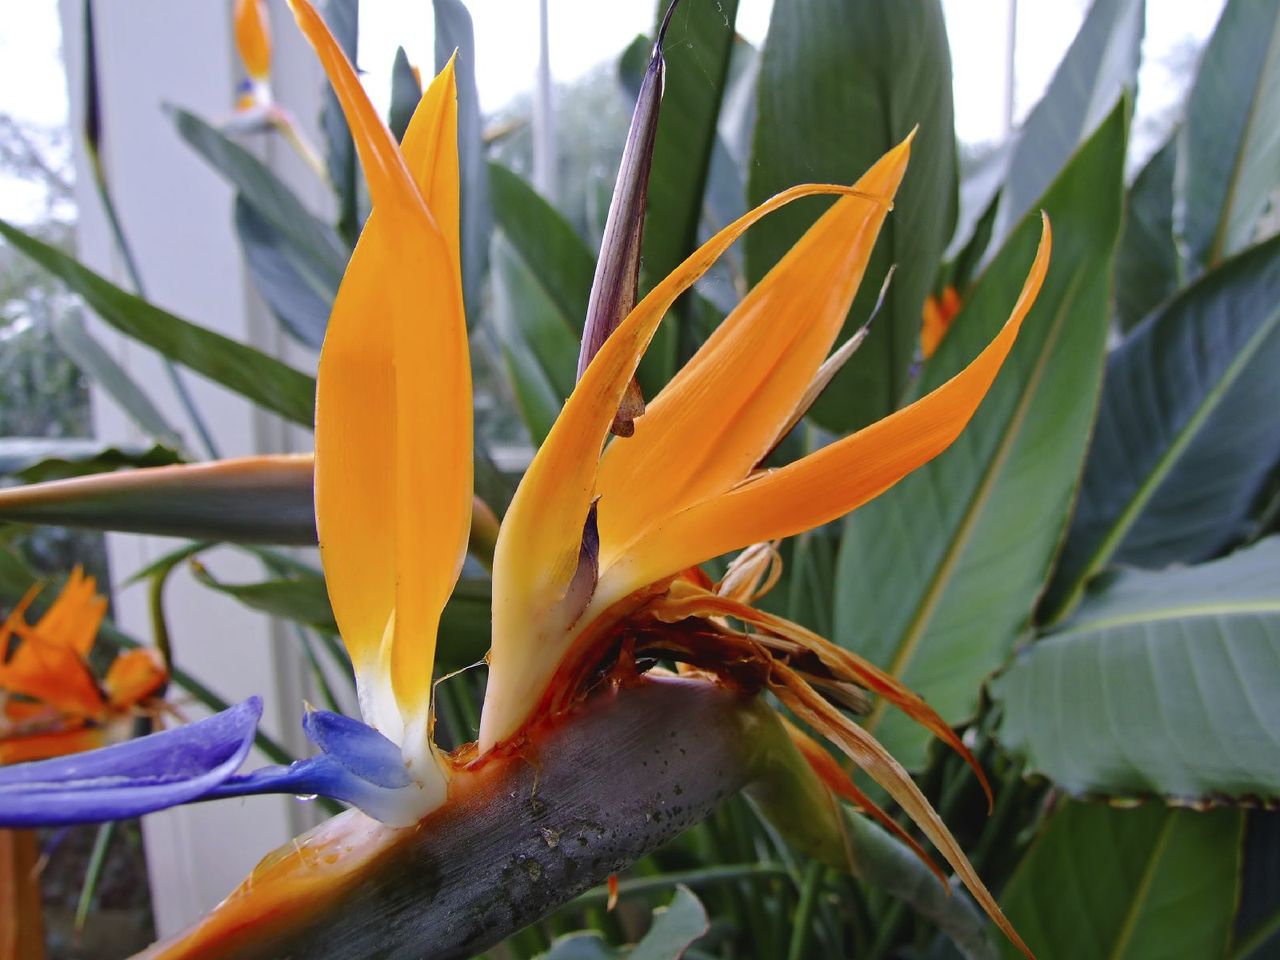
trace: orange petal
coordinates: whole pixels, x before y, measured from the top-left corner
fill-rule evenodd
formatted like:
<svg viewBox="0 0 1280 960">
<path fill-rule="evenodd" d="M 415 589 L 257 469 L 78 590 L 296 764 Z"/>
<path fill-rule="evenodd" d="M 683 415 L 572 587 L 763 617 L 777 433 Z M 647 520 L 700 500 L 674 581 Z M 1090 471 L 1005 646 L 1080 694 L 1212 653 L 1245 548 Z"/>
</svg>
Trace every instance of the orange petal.
<svg viewBox="0 0 1280 960">
<path fill-rule="evenodd" d="M 1004 915 L 942 820 L 903 768 L 872 735 L 834 708 L 788 668 L 777 664 L 774 671 L 773 692 L 803 721 L 830 738 L 856 763 L 890 794 L 942 854 L 977 901 L 1017 948 L 1030 959 L 1032 954 Z"/>
<path fill-rule="evenodd" d="M 35 626 L 35 630 L 45 642 L 66 647 L 82 657 L 87 656 L 96 638 L 98 630 L 107 608 L 106 598 L 97 595 L 95 578 L 84 576 L 82 568 L 77 565 L 70 574 L 61 592 Z"/>
<path fill-rule="evenodd" d="M 601 459 L 599 481 L 602 564 L 606 566 L 633 540 L 686 506 L 723 492 L 745 477 L 773 445 L 829 352 L 845 321 L 892 199 L 906 170 L 913 134 L 886 154 L 854 186 L 869 196 L 844 196 L 821 217 L 729 315 L 695 355 L 651 403 L 628 442 L 611 444 Z"/>
<path fill-rule="evenodd" d="M 37 699 L 69 716 L 93 718 L 100 718 L 105 710 L 103 698 L 87 666 L 76 652 L 63 645 L 45 642 L 38 634 L 23 630 L 21 643 L 8 662 L 0 664 L 0 689 Z"/>
<path fill-rule="evenodd" d="M 157 694 L 169 679 L 161 658 L 156 651 L 144 647 L 123 652 L 113 660 L 103 681 L 103 686 L 112 707 L 119 709 L 131 707 Z"/>
<path fill-rule="evenodd" d="M 471 379 L 457 255 L 456 93 L 452 65 L 445 68 L 424 97 L 406 134 L 404 158 L 366 96 L 352 67 L 309 2 L 293 0 L 297 20 L 318 53 L 348 119 L 375 205 L 339 289 L 321 357 L 317 386 L 316 503 L 322 558 L 334 611 L 358 674 L 365 717 L 397 740 L 400 722 L 416 729 L 410 739 L 426 741 L 437 622 L 461 569 L 469 530 L 472 495 Z M 436 221 L 427 205 L 440 203 L 442 220 Z M 386 686 L 394 688 L 395 705 L 387 704 Z"/>
<path fill-rule="evenodd" d="M 1042 240 L 1031 270 L 1009 320 L 988 346 L 959 374 L 921 399 L 887 417 L 788 466 L 758 474 L 728 492 L 696 504 L 670 518 L 637 541 L 613 567 L 602 571 L 600 591 L 620 597 L 687 567 L 756 542 L 794 535 L 835 519 L 859 507 L 946 449 L 964 429 L 997 375 L 1037 295 L 1047 269 L 1051 243 L 1050 225 L 1045 217 Z"/>
<path fill-rule="evenodd" d="M 629 382 L 662 317 L 680 294 L 687 290 L 752 223 L 796 198 L 824 193 L 855 194 L 853 188 L 830 185 L 801 185 L 782 192 L 720 231 L 652 290 L 609 337 L 579 381 L 522 480 L 502 524 L 496 548 L 493 575 L 493 639 L 488 686 L 481 721 L 479 745 L 482 752 L 514 733 L 537 701 L 573 637 L 568 619 L 557 608 L 577 568 L 583 526 L 594 494 L 599 455 Z"/>
<path fill-rule="evenodd" d="M 78 727 L 70 730 L 0 739 L 0 766 L 5 765 L 46 759 L 88 751 L 105 745 L 106 731 L 100 727 Z"/>
<path fill-rule="evenodd" d="M 254 80 L 266 80 L 270 73 L 271 41 L 266 9 L 262 0 L 236 0 L 234 12 L 234 29 L 236 44 L 247 74 Z"/>
</svg>

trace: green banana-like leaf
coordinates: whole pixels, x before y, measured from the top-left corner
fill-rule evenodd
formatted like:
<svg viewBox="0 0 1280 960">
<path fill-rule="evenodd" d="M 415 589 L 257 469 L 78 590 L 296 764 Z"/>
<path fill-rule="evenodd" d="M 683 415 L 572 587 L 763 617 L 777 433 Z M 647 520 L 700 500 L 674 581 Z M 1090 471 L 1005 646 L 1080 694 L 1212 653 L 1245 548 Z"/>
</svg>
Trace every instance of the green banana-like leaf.
<svg viewBox="0 0 1280 960">
<path fill-rule="evenodd" d="M 302 274 L 318 292 L 327 292 L 331 301 L 336 291 L 350 253 L 333 229 L 311 213 L 291 189 L 259 159 L 214 127 L 195 115 L 180 108 L 170 107 L 178 131 L 185 141 L 230 183 L 253 209 L 287 240 L 289 250 Z"/>
<path fill-rule="evenodd" d="M 559 312 L 570 325 L 575 337 L 580 337 L 595 268 L 595 258 L 570 225 L 524 178 L 499 164 L 489 163 L 488 168 L 495 221 L 544 288 Z"/>
<path fill-rule="evenodd" d="M 194 562 L 190 566 L 195 579 L 204 586 L 232 597 L 251 609 L 274 616 L 296 621 L 335 635 L 338 631 L 322 575 L 316 573 L 249 583 L 228 583 L 219 579 L 201 563 Z"/>
<path fill-rule="evenodd" d="M 1265 960 L 1280 954 L 1280 812 L 1255 810 L 1247 812 L 1241 876 L 1241 901 L 1235 919 L 1231 949 L 1228 954 L 1231 960 Z"/>
<path fill-rule="evenodd" d="M 671 903 L 654 911 L 649 929 L 629 954 L 630 960 L 679 960 L 690 946 L 709 931 L 709 920 L 703 905 L 687 887 L 680 885 Z"/>
<path fill-rule="evenodd" d="M 0 475 L 17 477 L 28 483 L 62 479 L 116 470 L 121 467 L 151 467 L 175 464 L 180 458 L 175 450 L 161 445 L 147 444 L 108 444 L 93 439 L 28 437 L 0 437 Z"/>
<path fill-rule="evenodd" d="M 463 0 L 433 0 L 435 39 L 435 65 L 438 72 L 457 51 L 456 74 L 458 105 L 458 141 L 461 205 L 460 242 L 464 296 L 468 317 L 474 320 L 478 313 L 482 284 L 488 268 L 489 245 L 493 222 L 483 132 L 483 121 L 476 80 L 476 51 L 471 17 Z"/>
<path fill-rule="evenodd" d="M 543 282 L 502 233 L 494 235 L 491 257 L 493 290 L 493 318 L 521 415 L 535 445 L 542 444 L 574 385 L 579 343 L 570 318 L 563 314 Z"/>
<path fill-rule="evenodd" d="M 312 349 L 319 349 L 349 253 L 336 232 L 326 223 L 313 215 L 285 183 L 253 154 L 197 116 L 178 108 L 170 108 L 181 137 L 237 190 L 233 221 L 244 250 L 246 264 L 262 297 L 287 331 Z"/>
<path fill-rule="evenodd" d="M 1173 215 L 1175 166 L 1177 153 L 1177 133 L 1149 159 L 1132 183 L 1125 200 L 1125 223 L 1117 253 L 1115 297 L 1117 327 L 1126 332 L 1134 327 L 1150 312 L 1175 293 L 1179 285 L 1178 253 L 1175 245 Z"/>
<path fill-rule="evenodd" d="M 666 76 L 648 184 L 647 207 L 642 245 L 641 296 L 670 272 L 696 248 L 716 133 L 734 42 L 738 0 L 722 0 L 716 4 L 684 3 L 674 11 L 665 39 Z M 642 362 L 638 375 L 649 396 L 655 394 L 676 371 L 680 333 L 677 323 L 663 323 Z M 668 3 L 657 3 L 657 18 L 662 18 Z"/>
<path fill-rule="evenodd" d="M 392 68 L 391 81 L 391 92 L 388 119 L 388 127 L 398 141 L 402 141 L 412 116 L 422 96 L 422 90 L 403 46 L 399 46 L 396 50 Z"/>
<path fill-rule="evenodd" d="M 754 206 L 784 188 L 805 181 L 851 183 L 888 149 L 918 127 L 911 162 L 841 338 L 846 337 L 868 317 L 890 264 L 898 265 L 880 317 L 864 343 L 813 408 L 812 415 L 823 427 L 842 432 L 879 419 L 896 408 L 904 395 L 920 329 L 922 308 L 956 218 L 956 168 L 950 55 L 941 6 L 936 0 L 903 0 L 888 7 L 872 0 L 795 0 L 775 6 L 761 59 L 754 150 L 749 170 L 748 199 Z M 754 285 L 791 247 L 827 204 L 803 200 L 769 216 L 746 235 L 747 277 Z"/>
<path fill-rule="evenodd" d="M 234 205 L 233 222 L 243 251 L 246 265 L 258 291 L 284 329 L 303 344 L 315 350 L 321 347 L 336 292 L 309 283 L 290 251 L 289 240 L 244 199 L 244 195 L 237 195 Z"/>
<path fill-rule="evenodd" d="M 81 310 L 67 310 L 53 318 L 50 324 L 51 331 L 60 348 L 67 354 L 82 372 L 100 386 L 140 429 L 153 439 L 176 448 L 182 447 L 179 434 L 158 409 L 151 399 L 88 331 Z"/>
<path fill-rule="evenodd" d="M 0 519 L 14 522 L 51 524 L 209 540 L 290 545 L 315 545 L 316 539 L 312 490 L 312 459 L 308 456 L 259 457 L 104 474 L 0 490 Z"/>
<path fill-rule="evenodd" d="M 1237 535 L 1280 450 L 1280 406 L 1275 401 L 1275 372 L 1280 364 L 1280 238 L 1273 238 L 1204 275 L 1136 328 L 1109 359 L 1098 423 L 1069 533 L 1045 608 L 1055 617 L 1067 612 L 1089 577 L 1113 560 L 1148 567 L 1204 559 Z"/>
<path fill-rule="evenodd" d="M 1067 802 L 1051 817 L 1007 885 L 1002 898 L 1003 909 L 1040 960 L 1080 960 L 1087 957 L 1115 960 L 1206 960 L 1224 957 L 1239 888 L 1241 812 L 1233 810 L 1212 811 L 1170 810 L 1154 803 L 1130 810 Z M 1021 955 L 1002 944 L 1002 956 L 1010 959 Z"/>
<path fill-rule="evenodd" d="M 1179 194 L 1174 218 L 1186 274 L 1191 277 L 1255 242 L 1257 222 L 1280 186 L 1280 4 L 1277 0 L 1229 0 L 1205 50 L 1188 100 L 1179 143 L 1176 178 Z"/>
<path fill-rule="evenodd" d="M 326 84 L 321 115 L 321 125 L 324 137 L 325 158 L 330 180 L 338 200 L 338 232 L 348 247 L 354 246 L 363 222 L 360 193 L 362 182 L 354 144 L 340 104 L 331 87 Z M 359 0 L 324 0 L 323 11 L 325 22 L 352 64 L 358 64 Z"/>
<path fill-rule="evenodd" d="M 629 947 L 614 947 L 608 944 L 599 932 L 584 931 L 557 938 L 550 950 L 540 956 L 540 960 L 679 960 L 693 943 L 707 933 L 710 925 L 705 908 L 689 888 L 680 883 L 670 904 L 654 911 L 647 931 L 637 944 Z"/>
<path fill-rule="evenodd" d="M 306 571 L 299 570 L 290 576 L 250 583 L 228 583 L 219 579 L 201 564 L 193 564 L 194 577 L 205 586 L 234 598 L 248 608 L 270 615 L 300 622 L 332 635 L 337 635 L 338 630 L 322 575 L 318 570 Z M 457 585 L 441 616 L 435 668 L 438 674 L 449 673 L 475 664 L 483 659 L 490 643 L 490 586 L 488 580 L 464 577 Z"/>
<path fill-rule="evenodd" d="M 1128 570 L 1102 577 L 1071 618 L 1028 648 L 992 684 L 992 697 L 1003 712 L 998 735 L 1005 746 L 1070 793 L 1131 796 L 1155 794 L 1183 801 L 1280 799 L 1280 703 L 1274 694 L 1274 678 L 1280 674 L 1280 537 L 1272 537 L 1219 561 L 1158 572 Z"/>
<path fill-rule="evenodd" d="M 1045 93 L 1024 122 L 1009 161 L 1009 172 L 1003 188 L 992 242 L 998 245 L 1024 216 L 1035 209 L 1035 202 L 1064 167 L 1078 147 L 1112 111 L 1123 92 L 1135 90 L 1144 28 L 1145 3 L 1141 0 L 1093 0 L 1092 6 Z"/>
<path fill-rule="evenodd" d="M 1053 251 L 1046 281 L 999 376 L 964 432 L 950 449 L 847 518 L 834 588 L 837 641 L 873 660 L 923 695 L 948 723 L 961 723 L 977 708 L 981 682 L 1004 661 L 1027 622 L 1048 573 L 1068 515 L 1095 412 L 1109 320 L 1112 259 L 1119 228 L 1127 122 L 1127 105 L 1122 102 L 1071 162 L 1039 203 L 1053 223 Z M 1023 282 L 1040 236 L 1040 217 L 1026 219 L 985 272 L 933 358 L 926 364 L 917 390 L 922 393 L 942 383 L 971 360 L 1005 322 Z M 922 767 L 929 738 L 922 729 L 880 705 L 869 721 L 879 738 L 909 769 Z"/>
<path fill-rule="evenodd" d="M 104 321 L 129 336 L 290 421 L 310 426 L 313 418 L 315 379 L 253 348 L 185 320 L 119 288 L 63 252 L 0 219 L 0 234 L 14 247 L 59 278 L 84 299 Z"/>
</svg>

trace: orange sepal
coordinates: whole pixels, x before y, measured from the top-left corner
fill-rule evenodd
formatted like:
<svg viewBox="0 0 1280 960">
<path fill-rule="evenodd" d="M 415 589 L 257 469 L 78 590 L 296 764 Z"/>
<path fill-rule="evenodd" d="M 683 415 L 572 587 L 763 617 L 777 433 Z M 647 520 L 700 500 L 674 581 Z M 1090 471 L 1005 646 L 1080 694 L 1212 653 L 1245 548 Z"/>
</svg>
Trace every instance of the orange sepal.
<svg viewBox="0 0 1280 960">
<path fill-rule="evenodd" d="M 112 661 L 103 683 L 109 702 L 115 709 L 126 709 L 158 694 L 169 679 L 162 659 L 156 651 L 146 648 L 140 648 L 123 652 Z"/>
<path fill-rule="evenodd" d="M 948 448 L 966 426 L 996 378 L 1039 291 L 1048 267 L 1052 233 L 1046 216 L 1040 247 L 1009 319 L 988 346 L 963 370 L 927 395 L 866 428 L 782 468 L 756 473 L 729 491 L 696 504 L 665 520 L 633 544 L 600 579 L 611 595 L 625 595 L 643 584 L 655 582 L 681 569 L 757 542 L 795 535 L 841 517 L 875 497 Z"/>
</svg>

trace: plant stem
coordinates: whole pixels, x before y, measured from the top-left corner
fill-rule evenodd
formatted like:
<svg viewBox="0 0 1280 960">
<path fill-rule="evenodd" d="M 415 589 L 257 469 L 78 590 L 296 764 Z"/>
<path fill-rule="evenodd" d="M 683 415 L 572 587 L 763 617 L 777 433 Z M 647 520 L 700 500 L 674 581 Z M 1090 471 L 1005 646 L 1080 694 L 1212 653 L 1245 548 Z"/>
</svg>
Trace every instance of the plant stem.
<svg viewBox="0 0 1280 960">
<path fill-rule="evenodd" d="M 804 957 L 813 915 L 818 895 L 821 889 L 825 871 L 823 865 L 816 860 L 810 862 L 805 871 L 801 888 L 800 898 L 793 921 L 791 939 L 787 956 L 788 960 L 800 960 Z"/>
<path fill-rule="evenodd" d="M 307 659 L 310 666 L 321 697 L 330 711 L 341 713 L 342 709 L 328 681 L 315 649 L 313 635 L 299 623 L 291 622 L 296 637 Z"/>
<path fill-rule="evenodd" d="M 897 940 L 907 916 L 905 905 L 899 900 L 892 900 L 885 911 L 882 922 L 870 952 L 866 956 L 866 960 L 884 960 Z"/>
<path fill-rule="evenodd" d="M 74 917 L 74 929 L 78 937 L 82 932 L 90 910 L 116 825 L 115 821 L 108 821 L 98 827 Z"/>
<path fill-rule="evenodd" d="M 618 885 L 619 898 L 666 890 L 680 883 L 693 888 L 737 882 L 743 880 L 768 880 L 789 878 L 789 873 L 784 865 L 774 862 L 762 862 L 670 872 L 653 876 L 620 881 Z M 576 907 L 583 907 L 608 901 L 608 886 L 601 885 L 584 892 L 572 903 Z"/>
<path fill-rule="evenodd" d="M 171 640 L 163 608 L 163 591 L 171 567 L 152 575 L 148 587 L 148 604 L 155 646 L 160 654 L 166 672 L 172 675 L 174 667 Z"/>
</svg>

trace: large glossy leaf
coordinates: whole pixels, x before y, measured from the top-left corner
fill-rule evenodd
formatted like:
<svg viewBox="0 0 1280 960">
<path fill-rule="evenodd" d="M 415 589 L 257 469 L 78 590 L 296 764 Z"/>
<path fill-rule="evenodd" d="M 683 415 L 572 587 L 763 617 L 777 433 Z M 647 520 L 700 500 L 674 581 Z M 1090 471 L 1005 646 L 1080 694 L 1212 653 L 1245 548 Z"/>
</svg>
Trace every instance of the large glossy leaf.
<svg viewBox="0 0 1280 960">
<path fill-rule="evenodd" d="M 493 218 L 490 202 L 483 136 L 483 121 L 476 82 L 476 51 L 471 18 L 462 0 L 433 0 L 435 33 L 435 64 L 438 72 L 457 51 L 456 75 L 458 103 L 458 138 L 461 209 L 460 239 L 464 296 L 468 315 L 473 321 L 479 308 L 480 289 L 486 271 Z"/>
<path fill-rule="evenodd" d="M 936 0 L 907 0 L 889 5 L 871 0 L 797 0 L 775 4 L 761 61 L 754 148 L 748 185 L 749 204 L 755 205 L 784 188 L 803 181 L 852 182 L 883 153 L 919 126 L 909 168 L 841 338 L 867 319 L 890 263 L 898 266 L 881 315 L 868 338 L 812 410 L 814 418 L 826 428 L 842 431 L 874 421 L 897 407 L 905 391 L 921 322 L 921 309 L 956 217 L 956 169 L 950 56 L 941 6 Z M 747 234 L 747 275 L 754 284 L 787 251 L 825 207 L 820 199 L 793 204 L 764 221 Z"/>
<path fill-rule="evenodd" d="M 87 438 L 4 437 L 0 441 L 0 475 L 18 477 L 27 483 L 73 477 L 113 470 L 123 467 L 148 467 L 175 464 L 179 458 L 174 450 L 160 445 L 138 444 L 111 444 Z"/>
<path fill-rule="evenodd" d="M 576 338 L 581 334 L 594 272 L 595 258 L 566 220 L 519 175 L 498 164 L 491 163 L 488 167 L 495 220 L 519 255 L 529 266 L 555 304 L 557 311 L 571 323 Z"/>
<path fill-rule="evenodd" d="M 0 234 L 13 246 L 58 277 L 85 300 L 105 322 L 172 359 L 295 423 L 311 425 L 314 407 L 314 379 L 257 350 L 175 316 L 119 288 L 63 252 L 0 219 Z"/>
<path fill-rule="evenodd" d="M 1003 909 L 1040 960 L 1078 960 L 1097 957 L 1112 960 L 1212 960 L 1224 957 L 1239 888 L 1239 854 L 1242 817 L 1239 811 L 1223 810 L 1201 813 L 1188 810 L 1169 810 L 1153 803 L 1129 810 L 1067 802 L 1050 819 L 1007 885 L 1002 900 Z M 1005 944 L 1002 955 L 1011 958 L 1019 955 Z"/>
<path fill-rule="evenodd" d="M 195 565 L 195 577 L 205 586 L 234 598 L 248 608 L 273 616 L 298 621 L 332 635 L 338 633 L 322 575 L 317 571 L 297 570 L 290 576 L 248 583 L 229 583 L 219 579 L 201 565 Z M 473 665 L 484 658 L 489 645 L 489 610 L 491 594 L 488 580 L 466 577 L 460 580 L 441 617 L 435 670 L 439 675 Z"/>
<path fill-rule="evenodd" d="M 1243 853 L 1241 902 L 1235 920 L 1235 926 L 1230 954 L 1231 960 L 1264 960 L 1280 955 L 1280 812 L 1256 810 L 1247 813 Z"/>
<path fill-rule="evenodd" d="M 687 886 L 679 885 L 671 903 L 654 911 L 651 924 L 647 932 L 630 953 L 630 960 L 680 960 L 691 945 L 707 933 L 709 926 L 707 914 L 702 904 Z"/>
<path fill-rule="evenodd" d="M 1118 232 L 1127 123 L 1123 103 L 1080 151 L 1040 202 L 1053 223 L 1054 245 L 1046 282 L 1004 367 L 970 424 L 949 450 L 847 518 L 835 589 L 838 642 L 869 657 L 922 694 L 950 724 L 966 720 L 977 706 L 980 684 L 1005 658 L 1026 623 L 1049 570 L 1069 510 L 1096 407 L 1108 325 L 1112 257 Z M 1032 258 L 1040 231 L 1038 215 L 1024 222 L 985 272 L 942 344 L 925 368 L 917 389 L 922 393 L 945 381 L 973 357 L 1005 322 Z M 923 764 L 928 734 L 881 705 L 869 721 L 885 744 L 910 767 Z"/>
<path fill-rule="evenodd" d="M 1280 187 L 1280 3 L 1275 0 L 1230 0 L 1205 50 L 1189 99 L 1179 147 L 1177 177 L 1180 198 L 1174 214 L 1187 274 L 1192 275 L 1253 243 L 1258 220 Z"/>
<path fill-rule="evenodd" d="M 579 343 L 570 318 L 561 312 L 557 302 L 533 267 L 519 255 L 503 232 L 494 235 L 492 254 L 493 318 L 521 415 L 535 445 L 540 445 L 547 435 L 565 400 L 573 389 Z"/>
<path fill-rule="evenodd" d="M 422 96 L 422 88 L 404 49 L 402 45 L 396 49 L 392 67 L 391 82 L 391 92 L 388 119 L 388 127 L 398 141 L 402 141 L 412 115 Z"/>
<path fill-rule="evenodd" d="M 1010 159 L 1008 175 L 1003 188 L 992 242 L 999 245 L 1067 163 L 1074 151 L 1112 110 L 1124 90 L 1135 90 L 1144 25 L 1145 0 L 1095 0 L 1042 99 L 1025 119 Z"/>
<path fill-rule="evenodd" d="M 673 14 L 664 45 L 667 68 L 650 177 L 642 249 L 641 294 L 665 277 L 696 247 L 720 110 L 733 49 L 738 0 L 722 0 L 717 4 L 683 3 Z M 678 327 L 669 323 L 662 327 L 647 352 L 640 371 L 641 381 L 652 395 L 676 371 Z M 664 14 L 667 2 L 658 3 L 658 17 Z"/>
<path fill-rule="evenodd" d="M 1158 572 L 1128 571 L 1102 578 L 1069 621 L 1025 650 L 992 685 L 993 700 L 1004 709 L 998 735 L 1009 750 L 1024 755 L 1031 770 L 1043 773 L 1064 789 L 1077 794 L 1132 795 L 1157 794 L 1181 800 L 1280 798 L 1280 697 L 1276 696 L 1276 677 L 1280 676 L 1280 538 L 1273 537 L 1216 562 Z"/>
<path fill-rule="evenodd" d="M 176 126 L 182 138 L 233 185 L 248 204 L 281 235 L 296 267 L 312 288 L 332 301 L 346 266 L 348 251 L 332 228 L 309 212 L 294 192 L 254 155 L 197 116 L 178 108 L 171 108 Z"/>
<path fill-rule="evenodd" d="M 1280 405 L 1275 402 L 1275 372 L 1280 364 L 1280 238 L 1274 238 L 1206 274 L 1142 323 L 1109 358 L 1099 417 L 1071 527 L 1046 609 L 1061 613 L 1079 594 L 1086 579 L 1112 559 L 1147 567 L 1205 558 L 1232 538 L 1280 452 Z"/>
<path fill-rule="evenodd" d="M 1153 155 L 1136 177 L 1127 194 L 1125 204 L 1126 216 L 1116 261 L 1116 322 L 1121 331 L 1131 330 L 1152 310 L 1175 293 L 1179 285 L 1178 254 L 1175 245 L 1173 221 L 1173 189 L 1177 142 L 1176 135 Z"/>
<path fill-rule="evenodd" d="M 289 240 L 239 194 L 234 203 L 234 223 L 244 254 L 246 265 L 261 296 L 284 328 L 304 345 L 318 350 L 322 344 L 336 291 L 311 283 L 293 253 Z"/>
<path fill-rule="evenodd" d="M 353 141 L 338 99 L 330 86 L 326 85 L 321 120 L 325 143 L 325 157 L 330 179 L 338 199 L 338 231 L 349 246 L 354 246 L 362 223 L 360 196 L 361 179 Z M 325 21 L 350 61 L 357 64 L 359 13 L 359 0 L 326 0 L 323 7 Z"/>
<path fill-rule="evenodd" d="M 228 583 L 221 580 L 201 564 L 192 562 L 193 575 L 202 585 L 235 598 L 249 608 L 271 615 L 297 621 L 337 635 L 338 630 L 322 577 L 319 573 L 280 578 L 250 583 Z"/>
<path fill-rule="evenodd" d="M 181 446 L 181 440 L 177 432 L 155 405 L 151 399 L 87 330 L 81 311 L 68 309 L 52 319 L 50 328 L 59 346 L 85 375 L 92 379 L 129 417 L 139 429 L 152 438 L 175 447 Z"/>
</svg>

